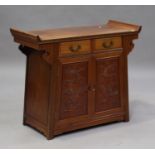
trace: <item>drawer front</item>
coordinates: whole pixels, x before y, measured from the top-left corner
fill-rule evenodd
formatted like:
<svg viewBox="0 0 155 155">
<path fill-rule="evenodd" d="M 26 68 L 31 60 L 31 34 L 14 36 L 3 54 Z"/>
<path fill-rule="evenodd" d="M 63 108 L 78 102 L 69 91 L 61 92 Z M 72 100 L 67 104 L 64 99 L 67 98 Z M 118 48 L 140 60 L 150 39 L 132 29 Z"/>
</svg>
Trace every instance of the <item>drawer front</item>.
<svg viewBox="0 0 155 155">
<path fill-rule="evenodd" d="M 60 55 L 68 55 L 81 54 L 90 53 L 91 49 L 91 44 L 90 40 L 85 40 L 83 41 L 78 41 L 66 42 L 60 43 Z"/>
<path fill-rule="evenodd" d="M 104 50 L 117 48 L 121 48 L 122 46 L 122 41 L 121 37 L 112 37 L 110 38 L 105 38 L 95 39 L 95 48 L 94 46 L 95 50 Z"/>
</svg>

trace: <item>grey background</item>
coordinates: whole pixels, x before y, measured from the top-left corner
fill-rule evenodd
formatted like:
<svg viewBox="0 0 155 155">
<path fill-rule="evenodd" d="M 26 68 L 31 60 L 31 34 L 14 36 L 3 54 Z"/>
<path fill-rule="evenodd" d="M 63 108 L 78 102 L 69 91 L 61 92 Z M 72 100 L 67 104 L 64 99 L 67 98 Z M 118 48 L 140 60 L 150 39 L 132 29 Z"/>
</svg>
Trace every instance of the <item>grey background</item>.
<svg viewBox="0 0 155 155">
<path fill-rule="evenodd" d="M 0 148 L 155 148 L 155 100 L 155 72 L 154 68 L 155 62 L 155 53 L 154 49 L 155 41 L 155 6 L 0 6 Z M 140 33 L 139 40 L 135 40 L 135 48 L 129 56 L 129 75 L 130 109 L 130 123 L 119 123 L 96 127 L 59 136 L 50 141 L 48 141 L 39 133 L 28 127 L 23 126 L 22 122 L 24 90 L 25 66 L 25 56 L 19 52 L 17 44 L 13 42 L 13 40 L 8 28 L 13 27 L 25 30 L 74 26 L 88 25 L 105 24 L 109 19 L 113 19 L 126 22 L 138 24 L 143 26 L 142 32 Z"/>
</svg>

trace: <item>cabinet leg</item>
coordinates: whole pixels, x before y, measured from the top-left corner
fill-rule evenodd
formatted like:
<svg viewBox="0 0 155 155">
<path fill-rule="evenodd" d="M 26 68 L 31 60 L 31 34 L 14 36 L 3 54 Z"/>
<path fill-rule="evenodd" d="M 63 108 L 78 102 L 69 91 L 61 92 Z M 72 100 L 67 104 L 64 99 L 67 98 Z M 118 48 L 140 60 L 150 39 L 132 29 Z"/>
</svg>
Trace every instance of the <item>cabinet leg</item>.
<svg viewBox="0 0 155 155">
<path fill-rule="evenodd" d="M 46 135 L 47 140 L 50 140 L 54 138 L 54 134 L 52 132 L 48 132 Z"/>
<path fill-rule="evenodd" d="M 47 140 L 52 140 L 54 137 L 55 136 L 47 136 Z"/>
<path fill-rule="evenodd" d="M 48 135 L 46 136 L 47 140 L 52 140 L 54 137 L 54 135 Z"/>
<path fill-rule="evenodd" d="M 28 125 L 24 122 L 26 121 L 23 121 L 23 125 L 25 126 Z"/>
<path fill-rule="evenodd" d="M 25 116 L 23 119 L 23 124 L 24 126 L 27 125 Z"/>
<path fill-rule="evenodd" d="M 129 113 L 125 114 L 124 118 L 124 122 L 129 122 Z"/>
</svg>

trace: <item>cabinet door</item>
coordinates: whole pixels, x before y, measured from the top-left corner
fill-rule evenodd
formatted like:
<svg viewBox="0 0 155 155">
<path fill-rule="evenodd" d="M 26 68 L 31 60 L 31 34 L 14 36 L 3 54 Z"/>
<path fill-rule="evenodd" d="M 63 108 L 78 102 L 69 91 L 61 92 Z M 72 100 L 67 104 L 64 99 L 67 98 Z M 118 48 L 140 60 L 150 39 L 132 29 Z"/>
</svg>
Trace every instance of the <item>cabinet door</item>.
<svg viewBox="0 0 155 155">
<path fill-rule="evenodd" d="M 58 102 L 56 114 L 57 124 L 57 128 L 67 124 L 69 125 L 72 122 L 80 121 L 88 116 L 89 110 L 88 102 L 89 98 L 89 93 L 88 89 L 89 81 L 89 72 L 90 58 L 86 56 L 79 58 L 78 57 L 74 58 L 60 58 L 59 63 L 59 82 L 58 89 L 59 87 L 58 94 Z"/>
<path fill-rule="evenodd" d="M 121 84 L 122 74 L 122 51 L 116 51 L 109 53 L 97 54 L 95 55 L 96 63 L 96 85 L 95 104 L 95 113 L 107 112 L 111 112 L 113 110 L 120 110 L 123 106 L 121 100 L 121 96 L 122 88 Z"/>
</svg>

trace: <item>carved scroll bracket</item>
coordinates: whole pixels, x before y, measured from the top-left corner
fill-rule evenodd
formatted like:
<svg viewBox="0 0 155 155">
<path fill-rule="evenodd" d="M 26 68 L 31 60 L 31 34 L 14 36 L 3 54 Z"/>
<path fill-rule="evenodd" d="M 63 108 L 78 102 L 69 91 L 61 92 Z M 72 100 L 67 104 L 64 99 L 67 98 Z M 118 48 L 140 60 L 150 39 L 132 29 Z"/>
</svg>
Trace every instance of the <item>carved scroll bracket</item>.
<svg viewBox="0 0 155 155">
<path fill-rule="evenodd" d="M 134 34 L 136 35 L 131 35 L 123 36 L 123 43 L 125 54 L 127 55 L 131 52 L 134 47 L 134 45 L 133 40 L 138 38 L 138 34 Z"/>
<path fill-rule="evenodd" d="M 45 61 L 49 64 L 52 65 L 53 61 L 54 57 L 53 59 L 54 55 L 53 46 L 50 44 L 45 46 L 43 45 L 40 47 L 43 52 L 42 56 Z"/>
<path fill-rule="evenodd" d="M 27 56 L 31 53 L 33 49 L 25 46 L 23 45 L 21 45 L 18 47 L 21 52 Z"/>
<path fill-rule="evenodd" d="M 29 56 L 30 52 L 31 53 L 41 54 L 43 59 L 49 64 L 51 65 L 53 62 L 53 52 L 51 44 L 50 46 L 45 46 L 47 47 L 42 46 L 41 45 L 40 50 L 37 50 L 26 46 L 20 45 L 19 48 L 20 51 L 23 51 L 21 52 L 27 56 Z"/>
</svg>

